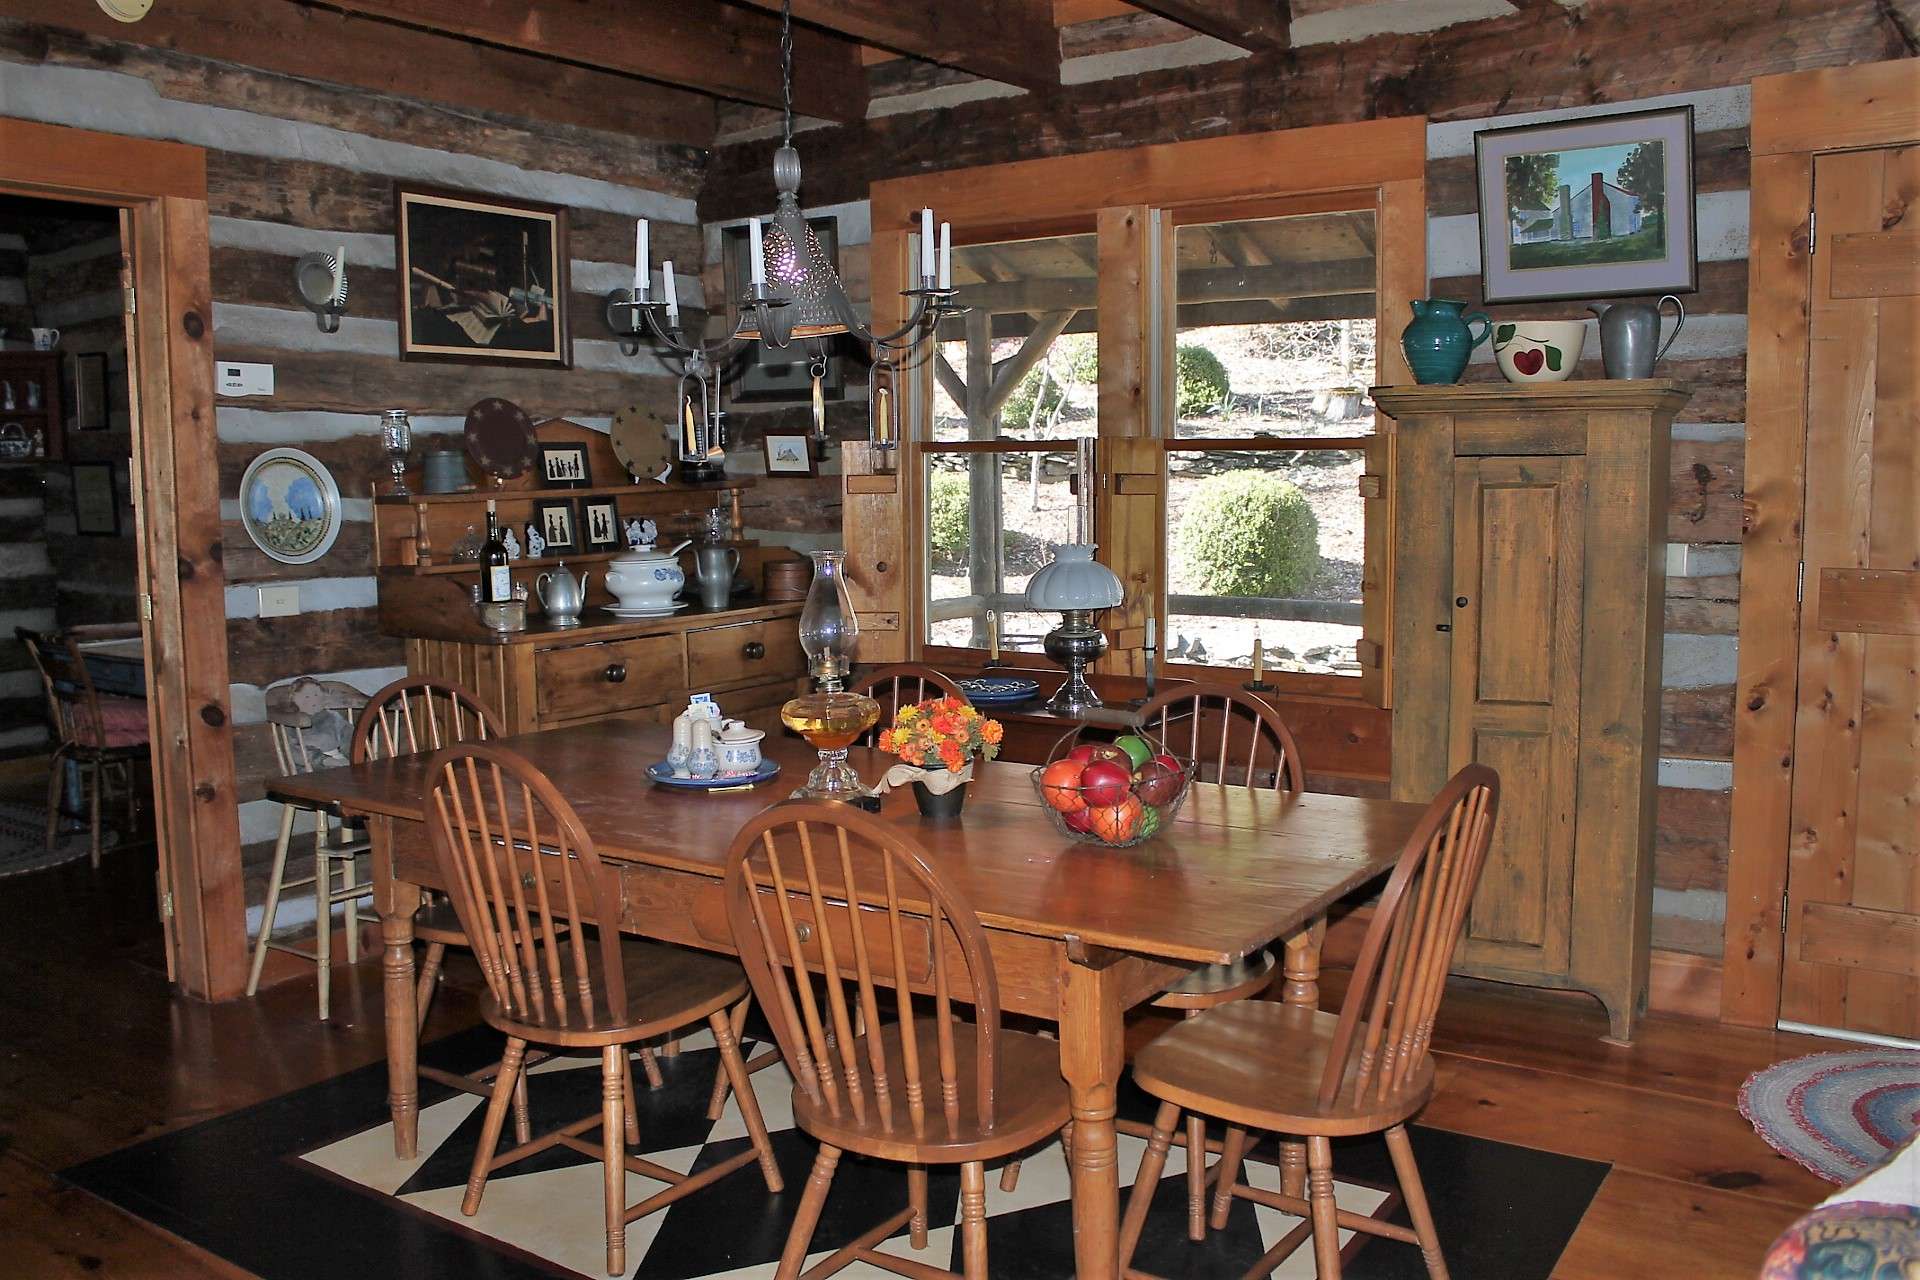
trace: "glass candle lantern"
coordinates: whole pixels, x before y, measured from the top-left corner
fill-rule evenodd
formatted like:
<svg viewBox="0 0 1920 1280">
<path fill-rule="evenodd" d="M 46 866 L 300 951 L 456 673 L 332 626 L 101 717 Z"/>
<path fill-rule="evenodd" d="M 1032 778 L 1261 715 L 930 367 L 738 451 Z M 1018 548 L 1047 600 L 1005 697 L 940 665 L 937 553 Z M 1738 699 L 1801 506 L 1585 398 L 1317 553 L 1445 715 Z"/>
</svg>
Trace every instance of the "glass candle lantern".
<svg viewBox="0 0 1920 1280">
<path fill-rule="evenodd" d="M 410 496 L 404 481 L 404 473 L 412 444 L 409 415 L 404 409 L 383 411 L 381 423 L 382 448 L 387 456 L 393 479 L 392 496 Z"/>
</svg>

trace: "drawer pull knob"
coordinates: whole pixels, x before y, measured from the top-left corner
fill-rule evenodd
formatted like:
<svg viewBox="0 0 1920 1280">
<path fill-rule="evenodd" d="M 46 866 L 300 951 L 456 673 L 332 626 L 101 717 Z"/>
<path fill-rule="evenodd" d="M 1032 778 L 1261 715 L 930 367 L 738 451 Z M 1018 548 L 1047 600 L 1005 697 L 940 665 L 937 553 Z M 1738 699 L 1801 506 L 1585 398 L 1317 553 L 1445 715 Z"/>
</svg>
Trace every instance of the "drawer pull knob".
<svg viewBox="0 0 1920 1280">
<path fill-rule="evenodd" d="M 530 871 L 521 873 L 521 883 L 523 888 L 530 891 L 536 887 L 535 877 Z"/>
<path fill-rule="evenodd" d="M 1469 603 L 1469 598 L 1464 595 L 1455 597 L 1454 603 L 1457 608 L 1466 608 Z"/>
<path fill-rule="evenodd" d="M 875 563 L 875 570 L 877 573 L 884 574 L 888 572 L 890 567 L 888 562 L 882 560 Z"/>
<path fill-rule="evenodd" d="M 798 940 L 803 943 L 810 941 L 813 935 L 813 929 L 811 923 L 806 921 L 800 921 L 795 923 L 795 934 Z"/>
<path fill-rule="evenodd" d="M 621 662 L 609 663 L 603 673 L 605 680 L 610 683 L 617 684 L 624 682 L 627 676 L 627 669 L 625 664 Z"/>
<path fill-rule="evenodd" d="M 759 641 L 752 641 L 745 644 L 742 649 L 743 659 L 750 661 L 757 661 L 763 659 L 767 653 L 764 643 Z"/>
</svg>

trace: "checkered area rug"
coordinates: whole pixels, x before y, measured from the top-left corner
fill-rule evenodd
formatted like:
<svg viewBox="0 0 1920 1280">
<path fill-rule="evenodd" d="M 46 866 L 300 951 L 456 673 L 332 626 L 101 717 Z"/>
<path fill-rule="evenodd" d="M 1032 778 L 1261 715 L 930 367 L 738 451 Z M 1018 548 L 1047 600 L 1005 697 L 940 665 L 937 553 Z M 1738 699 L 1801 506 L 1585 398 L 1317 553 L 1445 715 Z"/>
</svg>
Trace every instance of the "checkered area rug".
<svg viewBox="0 0 1920 1280">
<path fill-rule="evenodd" d="M 377 1064 L 64 1171 L 65 1178 L 267 1280 L 337 1280 L 341 1276 L 605 1276 L 599 1161 L 558 1146 L 493 1174 L 475 1217 L 459 1208 L 482 1118 L 482 1100 L 425 1084 L 416 1158 L 397 1160 L 386 1118 L 384 1066 Z M 1419 1127 L 1412 1138 L 1453 1275 L 1460 1280 L 1546 1280 L 1609 1166 Z M 789 1077 L 775 1064 L 753 1077 L 787 1189 L 770 1195 L 754 1162 L 627 1229 L 627 1274 L 637 1280 L 747 1280 L 773 1276 L 817 1146 L 792 1124 Z M 1001 1193 L 994 1169 L 988 1176 L 990 1274 L 997 1280 L 1071 1280 L 1073 1269 L 1069 1174 L 1057 1140 L 1028 1155 L 1016 1192 Z M 705 1118 L 718 1054 L 704 1031 L 662 1062 L 664 1084 L 651 1091 L 636 1068 L 641 1141 L 636 1153 L 677 1171 L 697 1171 L 748 1147 L 744 1124 L 732 1102 L 717 1123 Z M 1174 1280 L 1240 1275 L 1299 1220 L 1237 1200 L 1228 1226 L 1197 1245 L 1186 1240 L 1184 1153 L 1175 1147 L 1154 1200 L 1135 1267 Z M 841 1162 L 813 1246 L 815 1262 L 905 1204 L 904 1167 L 847 1155 Z M 549 1059 L 530 1071 L 529 1097 L 535 1134 L 598 1111 L 598 1056 Z M 1384 1145 L 1377 1137 L 1335 1144 L 1337 1195 L 1342 1208 L 1405 1222 Z M 935 1167 L 930 1178 L 930 1238 L 925 1251 L 912 1251 L 904 1231 L 881 1248 L 932 1266 L 958 1268 L 957 1170 Z M 1417 1248 L 1362 1236 L 1347 1240 L 1345 1274 L 1351 1280 L 1413 1280 L 1426 1274 Z M 454 1070 L 473 1071 L 499 1055 L 501 1036 L 481 1026 L 423 1047 L 423 1059 Z M 1253 1185 L 1278 1188 L 1268 1143 L 1246 1167 Z M 1120 1136 L 1122 1185 L 1132 1182 L 1145 1141 Z M 1147 1121 L 1154 1103 L 1123 1083 L 1120 1115 Z M 1275 1275 L 1313 1276 L 1311 1250 L 1302 1250 Z M 628 1204 L 662 1185 L 629 1173 Z M 858 1261 L 839 1274 L 861 1280 L 890 1274 Z"/>
</svg>

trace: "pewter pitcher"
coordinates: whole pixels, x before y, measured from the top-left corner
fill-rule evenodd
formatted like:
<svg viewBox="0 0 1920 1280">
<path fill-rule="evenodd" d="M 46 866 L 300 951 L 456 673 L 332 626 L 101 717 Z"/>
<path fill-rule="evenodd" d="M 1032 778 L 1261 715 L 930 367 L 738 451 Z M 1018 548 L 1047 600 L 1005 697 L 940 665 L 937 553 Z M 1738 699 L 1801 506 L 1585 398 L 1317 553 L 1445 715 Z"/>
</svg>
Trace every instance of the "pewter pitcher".
<svg viewBox="0 0 1920 1280">
<path fill-rule="evenodd" d="M 695 550 L 696 578 L 703 605 L 710 609 L 723 609 L 730 603 L 734 578 L 740 564 L 740 552 L 736 549 L 715 545 L 701 545 Z"/>
<path fill-rule="evenodd" d="M 1608 379 L 1644 379 L 1652 377 L 1655 364 L 1664 356 L 1684 326 L 1685 310 L 1679 298 L 1669 293 L 1653 304 L 1642 303 L 1594 304 L 1588 308 L 1599 318 L 1603 366 Z M 1664 343 L 1660 343 L 1660 309 L 1671 302 L 1676 310 L 1676 324 Z"/>
<path fill-rule="evenodd" d="M 576 581 L 561 562 L 551 571 L 538 574 L 535 585 L 542 607 L 552 625 L 559 627 L 570 627 L 579 625 L 590 572 Z"/>
</svg>

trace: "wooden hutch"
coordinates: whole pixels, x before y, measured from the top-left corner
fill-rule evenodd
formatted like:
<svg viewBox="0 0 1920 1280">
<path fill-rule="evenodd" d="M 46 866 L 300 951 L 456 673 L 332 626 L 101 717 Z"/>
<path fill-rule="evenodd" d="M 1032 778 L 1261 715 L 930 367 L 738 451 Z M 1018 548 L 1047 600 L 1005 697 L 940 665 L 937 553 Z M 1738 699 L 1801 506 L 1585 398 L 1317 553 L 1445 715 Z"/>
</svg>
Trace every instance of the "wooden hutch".
<svg viewBox="0 0 1920 1280">
<path fill-rule="evenodd" d="M 764 563 L 795 553 L 740 540 L 738 494 L 753 483 L 744 479 L 697 485 L 641 482 L 573 489 L 541 489 L 525 481 L 451 494 L 375 498 L 374 530 L 381 630 L 405 640 L 409 673 L 454 679 L 471 688 L 517 733 L 611 718 L 671 720 L 691 693 L 712 692 L 726 713 L 764 728 L 778 727 L 778 708 L 800 688 L 806 663 L 796 635 L 800 601 L 765 603 L 759 591 Z M 605 609 L 612 599 L 603 582 L 605 567 L 618 550 L 515 560 L 512 580 L 528 587 L 528 626 L 522 631 L 502 634 L 483 625 L 471 600 L 479 566 L 451 555 L 470 527 L 484 530 L 486 501 L 496 500 L 501 526 L 522 533 L 540 499 L 614 498 L 622 521 L 638 516 L 658 522 L 661 545 L 670 547 L 708 508 L 731 504 L 739 574 L 753 588 L 727 609 L 706 610 L 688 584 L 694 602 L 670 618 L 619 620 Z M 534 579 L 562 563 L 574 574 L 591 573 L 580 626 L 557 628 L 542 614 Z M 539 427 L 541 440 L 586 439 L 595 475 L 625 475 L 599 432 L 558 420 Z"/>
<path fill-rule="evenodd" d="M 1392 788 L 1396 799 L 1425 800 L 1465 763 L 1482 762 L 1500 771 L 1504 795 L 1493 847 L 1457 956 L 1456 971 L 1499 980 L 1588 991 L 1604 1002 L 1615 1038 L 1627 1040 L 1648 999 L 1653 834 L 1662 656 L 1665 533 L 1670 427 L 1691 390 L 1666 379 L 1374 388 L 1375 403 L 1395 421 Z"/>
</svg>

